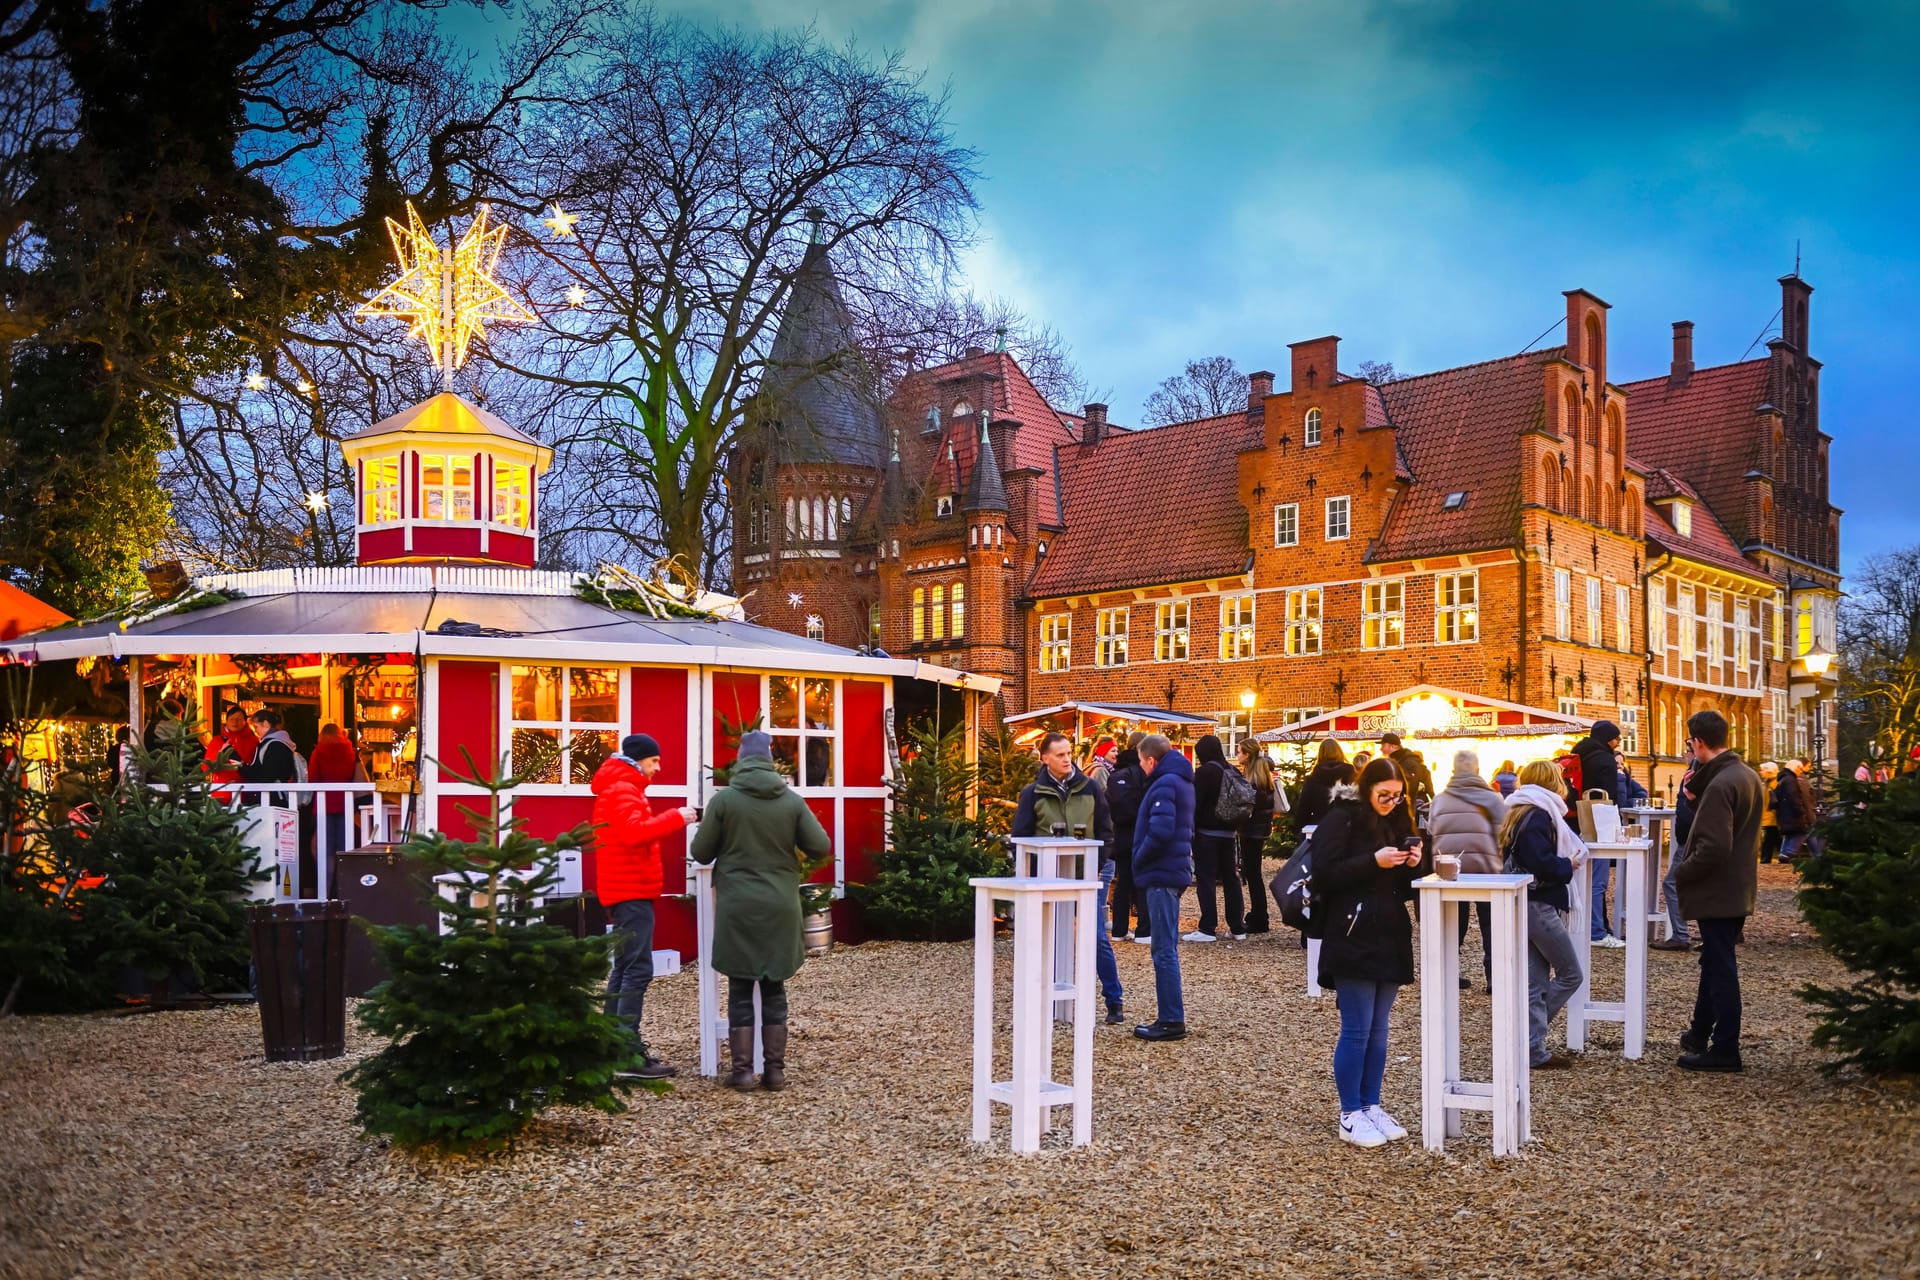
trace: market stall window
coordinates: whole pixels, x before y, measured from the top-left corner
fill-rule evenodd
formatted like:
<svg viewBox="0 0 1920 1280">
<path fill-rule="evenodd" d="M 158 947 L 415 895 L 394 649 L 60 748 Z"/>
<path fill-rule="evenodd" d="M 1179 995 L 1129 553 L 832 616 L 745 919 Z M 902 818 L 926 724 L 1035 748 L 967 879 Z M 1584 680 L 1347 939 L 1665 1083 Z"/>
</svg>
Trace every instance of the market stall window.
<svg viewBox="0 0 1920 1280">
<path fill-rule="evenodd" d="M 474 456 L 466 454 L 447 455 L 427 454 L 421 456 L 422 515 L 428 519 L 471 520 L 475 518 Z"/>
<path fill-rule="evenodd" d="M 362 524 L 374 524 L 395 521 L 401 518 L 400 493 L 400 459 L 394 456 L 368 458 L 364 464 L 362 490 Z"/>
<path fill-rule="evenodd" d="M 531 484 L 530 469 L 527 465 L 501 462 L 495 464 L 493 494 L 493 522 L 517 528 L 527 528 L 529 521 Z"/>
<path fill-rule="evenodd" d="M 601 763 L 619 748 L 620 670 L 612 667 L 514 665 L 511 669 L 511 718 L 512 768 L 514 775 L 531 784 L 588 784 Z"/>
<path fill-rule="evenodd" d="M 835 680 L 792 676 L 770 676 L 768 683 L 768 726 L 775 763 L 798 787 L 825 787 L 833 785 L 837 713 Z"/>
</svg>

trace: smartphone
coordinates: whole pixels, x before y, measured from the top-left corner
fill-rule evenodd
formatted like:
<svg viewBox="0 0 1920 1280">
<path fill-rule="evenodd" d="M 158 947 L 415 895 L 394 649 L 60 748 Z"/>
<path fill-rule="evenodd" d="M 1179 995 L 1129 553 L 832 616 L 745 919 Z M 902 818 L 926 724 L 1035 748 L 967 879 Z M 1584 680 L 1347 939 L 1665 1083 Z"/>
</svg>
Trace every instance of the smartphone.
<svg viewBox="0 0 1920 1280">
<path fill-rule="evenodd" d="M 1402 840 L 1400 847 L 1410 855 L 1409 864 L 1418 862 L 1422 853 L 1423 838 L 1419 836 L 1411 836 Z"/>
</svg>

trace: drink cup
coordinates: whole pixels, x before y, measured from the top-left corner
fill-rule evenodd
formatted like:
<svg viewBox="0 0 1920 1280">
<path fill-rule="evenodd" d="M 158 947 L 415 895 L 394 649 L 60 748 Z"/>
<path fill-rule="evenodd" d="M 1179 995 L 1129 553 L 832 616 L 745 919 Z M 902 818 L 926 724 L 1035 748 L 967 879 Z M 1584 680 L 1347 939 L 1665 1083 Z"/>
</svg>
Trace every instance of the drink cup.
<svg viewBox="0 0 1920 1280">
<path fill-rule="evenodd" d="M 1443 880 L 1452 881 L 1457 879 L 1460 873 L 1460 863 L 1458 857 L 1454 855 L 1438 855 L 1434 861 L 1435 873 Z"/>
</svg>

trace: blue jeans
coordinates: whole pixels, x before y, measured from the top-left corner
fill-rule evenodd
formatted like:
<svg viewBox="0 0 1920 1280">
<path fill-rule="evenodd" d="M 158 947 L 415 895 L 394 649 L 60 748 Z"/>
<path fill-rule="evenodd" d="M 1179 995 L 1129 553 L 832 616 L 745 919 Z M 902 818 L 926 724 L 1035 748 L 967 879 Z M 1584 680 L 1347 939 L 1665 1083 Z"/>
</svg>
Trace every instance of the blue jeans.
<svg viewBox="0 0 1920 1280">
<path fill-rule="evenodd" d="M 645 993 L 653 977 L 652 947 L 654 934 L 654 901 L 645 899 L 631 899 L 615 904 L 608 912 L 618 941 L 609 979 L 606 1011 L 631 1030 L 636 1039 L 641 1039 L 640 1026 Z"/>
<path fill-rule="evenodd" d="M 1178 956 L 1180 889 L 1153 887 L 1144 891 L 1151 932 L 1150 953 L 1154 964 L 1158 1022 L 1185 1023 L 1181 978 Z"/>
<path fill-rule="evenodd" d="M 1547 903 L 1530 900 L 1527 907 L 1528 942 L 1530 1062 L 1536 1067 L 1548 1059 L 1547 1036 L 1549 1024 L 1579 989 L 1584 976 L 1566 928 L 1566 914 Z"/>
<path fill-rule="evenodd" d="M 1123 992 L 1108 924 L 1108 892 L 1115 873 L 1115 863 L 1111 859 L 1102 865 L 1100 872 L 1100 888 L 1097 901 L 1096 969 L 1103 998 L 1109 1010 L 1120 1010 L 1123 1005 Z"/>
<path fill-rule="evenodd" d="M 1387 1057 L 1389 1014 L 1398 990 L 1398 984 L 1342 978 L 1336 982 L 1336 999 L 1341 1025 L 1333 1056 L 1333 1071 L 1343 1113 L 1379 1104 Z"/>
<path fill-rule="evenodd" d="M 1799 856 L 1808 838 L 1808 833 L 1804 832 L 1796 833 L 1783 833 L 1781 839 L 1781 846 L 1778 855 L 1781 862 L 1789 862 Z"/>
<path fill-rule="evenodd" d="M 1590 940 L 1597 942 L 1608 936 L 1610 931 L 1605 898 L 1612 867 L 1611 862 L 1595 858 L 1591 866 L 1591 923 Z"/>
</svg>

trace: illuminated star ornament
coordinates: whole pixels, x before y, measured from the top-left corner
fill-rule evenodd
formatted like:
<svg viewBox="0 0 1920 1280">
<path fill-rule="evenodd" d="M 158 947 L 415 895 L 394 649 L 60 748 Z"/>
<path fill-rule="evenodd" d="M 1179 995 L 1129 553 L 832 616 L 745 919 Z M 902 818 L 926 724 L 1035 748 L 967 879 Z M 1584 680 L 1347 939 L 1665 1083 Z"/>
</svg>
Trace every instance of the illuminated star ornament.
<svg viewBox="0 0 1920 1280">
<path fill-rule="evenodd" d="M 363 317 L 405 319 L 410 325 L 408 336 L 420 338 L 428 347 L 446 389 L 451 390 L 453 371 L 464 364 L 469 345 L 476 335 L 484 339 L 484 323 L 530 323 L 536 319 L 492 274 L 503 248 L 507 227 L 488 227 L 489 207 L 482 204 L 469 228 L 450 252 L 441 250 L 410 203 L 406 227 L 389 218 L 387 224 L 402 274 L 356 312 Z"/>
<path fill-rule="evenodd" d="M 551 206 L 552 216 L 542 221 L 551 230 L 556 238 L 570 238 L 573 234 L 573 227 L 579 220 L 578 215 L 564 212 L 556 202 Z"/>
<path fill-rule="evenodd" d="M 788 592 L 788 599 L 789 605 L 794 608 L 798 608 L 803 607 L 804 599 L 801 593 L 797 592 Z"/>
<path fill-rule="evenodd" d="M 267 380 L 263 374 L 256 372 L 249 375 L 245 381 L 247 389 L 257 391 L 264 390 L 267 386 Z"/>
<path fill-rule="evenodd" d="M 315 515 L 325 511 L 329 504 L 328 496 L 322 492 L 310 492 L 305 497 L 304 502 L 307 509 Z"/>
<path fill-rule="evenodd" d="M 567 289 L 565 295 L 567 301 L 571 306 L 576 307 L 583 305 L 586 300 L 586 292 L 582 286 L 575 284 Z"/>
</svg>

